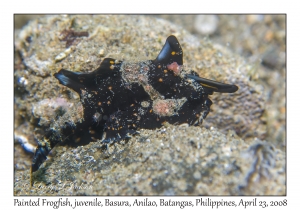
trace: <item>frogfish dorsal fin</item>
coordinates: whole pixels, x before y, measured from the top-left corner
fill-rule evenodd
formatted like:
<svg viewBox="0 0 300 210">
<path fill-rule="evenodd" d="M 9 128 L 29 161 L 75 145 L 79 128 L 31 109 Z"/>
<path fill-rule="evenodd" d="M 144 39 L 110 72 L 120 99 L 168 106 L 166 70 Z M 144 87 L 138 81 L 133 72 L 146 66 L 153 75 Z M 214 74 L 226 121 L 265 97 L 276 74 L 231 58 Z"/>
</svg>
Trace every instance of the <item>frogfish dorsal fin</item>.
<svg viewBox="0 0 300 210">
<path fill-rule="evenodd" d="M 183 65 L 183 52 L 181 47 L 177 39 L 174 35 L 172 35 L 168 37 L 165 44 L 157 57 L 154 61 L 156 63 L 163 64 L 167 65 L 173 63 L 173 62 L 177 62 L 178 65 Z"/>
</svg>

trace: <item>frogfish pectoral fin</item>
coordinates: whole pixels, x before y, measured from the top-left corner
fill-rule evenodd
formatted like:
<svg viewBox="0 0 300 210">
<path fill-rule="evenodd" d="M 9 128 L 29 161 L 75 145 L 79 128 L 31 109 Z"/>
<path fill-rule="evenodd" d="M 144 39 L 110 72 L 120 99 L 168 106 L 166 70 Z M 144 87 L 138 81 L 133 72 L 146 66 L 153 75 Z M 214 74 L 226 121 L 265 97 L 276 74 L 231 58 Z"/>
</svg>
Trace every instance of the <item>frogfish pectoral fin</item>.
<svg viewBox="0 0 300 210">
<path fill-rule="evenodd" d="M 50 151 L 48 147 L 44 146 L 43 147 L 40 143 L 37 148 L 32 161 L 31 172 L 33 172 L 37 171 L 41 164 L 46 160 L 48 155 Z"/>
</svg>

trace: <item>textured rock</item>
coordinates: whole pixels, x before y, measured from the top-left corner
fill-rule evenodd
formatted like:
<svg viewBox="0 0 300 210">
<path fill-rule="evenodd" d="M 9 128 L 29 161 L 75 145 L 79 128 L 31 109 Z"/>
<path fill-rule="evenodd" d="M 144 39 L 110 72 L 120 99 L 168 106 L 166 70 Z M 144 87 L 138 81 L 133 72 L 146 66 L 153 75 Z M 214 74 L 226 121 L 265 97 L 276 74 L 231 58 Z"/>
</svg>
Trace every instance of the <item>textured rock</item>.
<svg viewBox="0 0 300 210">
<path fill-rule="evenodd" d="M 53 155 L 34 175 L 35 185 L 31 188 L 21 188 L 22 184 L 29 185 L 29 175 L 28 170 L 16 172 L 16 177 L 21 177 L 15 184 L 15 193 L 21 195 L 29 194 L 82 195 L 203 195 L 285 195 L 285 155 L 266 142 L 252 141 L 250 145 L 231 133 L 225 135 L 217 131 L 198 127 L 189 127 L 185 125 L 177 126 L 170 126 L 154 131 L 142 130 L 140 134 L 126 143 L 110 145 L 107 149 L 103 148 L 99 142 L 91 143 L 87 146 L 82 146 L 77 148 L 57 147 Z M 87 189 L 73 189 L 72 184 Z M 50 189 L 49 186 L 54 188 L 57 190 Z M 37 186 L 42 186 L 42 190 Z"/>
</svg>

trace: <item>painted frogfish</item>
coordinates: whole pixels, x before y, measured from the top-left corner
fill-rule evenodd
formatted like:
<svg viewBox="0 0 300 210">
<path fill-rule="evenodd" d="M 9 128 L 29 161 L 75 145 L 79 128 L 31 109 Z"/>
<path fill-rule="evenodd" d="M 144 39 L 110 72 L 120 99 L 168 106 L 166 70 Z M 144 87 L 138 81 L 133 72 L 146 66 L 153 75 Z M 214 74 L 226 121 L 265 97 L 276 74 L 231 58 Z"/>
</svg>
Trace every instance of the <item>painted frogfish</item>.
<svg viewBox="0 0 300 210">
<path fill-rule="evenodd" d="M 199 125 L 208 114 L 212 103 L 208 96 L 215 92 L 228 93 L 232 93 L 238 90 L 237 86 L 218 82 L 202 78 L 198 74 L 192 70 L 188 71 L 183 69 L 183 51 L 176 37 L 171 34 L 167 39 L 162 49 L 156 59 L 137 62 L 122 61 L 110 58 L 105 58 L 97 69 L 89 73 L 80 73 L 62 69 L 53 75 L 61 84 L 75 91 L 80 95 L 80 99 L 83 106 L 84 119 L 74 125 L 66 125 L 59 131 L 49 129 L 44 137 L 39 142 L 32 163 L 31 172 L 37 171 L 55 145 L 64 141 L 72 141 L 74 142 L 100 140 L 105 144 L 116 142 L 125 139 L 138 132 L 139 129 L 152 129 L 159 128 L 166 122 L 172 124 L 181 124 L 186 123 L 190 125 Z"/>
</svg>

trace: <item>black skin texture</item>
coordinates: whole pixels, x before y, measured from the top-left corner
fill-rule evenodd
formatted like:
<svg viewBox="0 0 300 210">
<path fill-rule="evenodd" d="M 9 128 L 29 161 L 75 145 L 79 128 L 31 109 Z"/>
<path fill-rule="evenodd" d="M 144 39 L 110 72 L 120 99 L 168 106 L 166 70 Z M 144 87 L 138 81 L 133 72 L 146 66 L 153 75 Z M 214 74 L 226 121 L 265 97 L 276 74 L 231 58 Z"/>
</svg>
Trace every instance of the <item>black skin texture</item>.
<svg viewBox="0 0 300 210">
<path fill-rule="evenodd" d="M 143 62 L 136 68 L 132 67 L 126 72 L 123 61 L 117 61 L 111 58 L 105 58 L 102 62 L 99 68 L 90 73 L 77 73 L 63 69 L 54 75 L 62 85 L 74 90 L 80 95 L 84 110 L 84 120 L 74 126 L 66 125 L 59 132 L 54 130 L 49 130 L 38 146 L 32 164 L 32 172 L 37 171 L 41 164 L 46 160 L 49 153 L 54 146 L 62 142 L 70 142 L 75 145 L 86 144 L 92 141 L 102 140 L 103 143 L 117 142 L 123 139 L 130 138 L 130 135 L 136 133 L 138 129 L 153 129 L 161 127 L 165 121 L 171 124 L 178 124 L 187 123 L 190 125 L 196 125 L 200 124 L 210 111 L 210 107 L 212 103 L 208 96 L 215 92 L 228 93 L 232 93 L 238 90 L 238 86 L 225 84 L 199 77 L 197 73 L 193 72 L 179 75 L 179 71 L 170 69 L 168 65 L 175 63 L 175 67 L 183 65 L 183 51 L 176 37 L 172 35 L 167 38 L 165 44 L 156 59 Z M 184 103 L 172 109 L 172 114 L 163 114 L 166 110 L 159 113 L 154 111 L 154 100 L 168 100 L 166 99 L 179 100 L 185 98 Z M 146 66 L 145 70 L 140 70 L 142 66 Z M 134 80 L 129 76 L 137 76 Z M 153 90 L 151 95 L 149 88 Z"/>
</svg>

